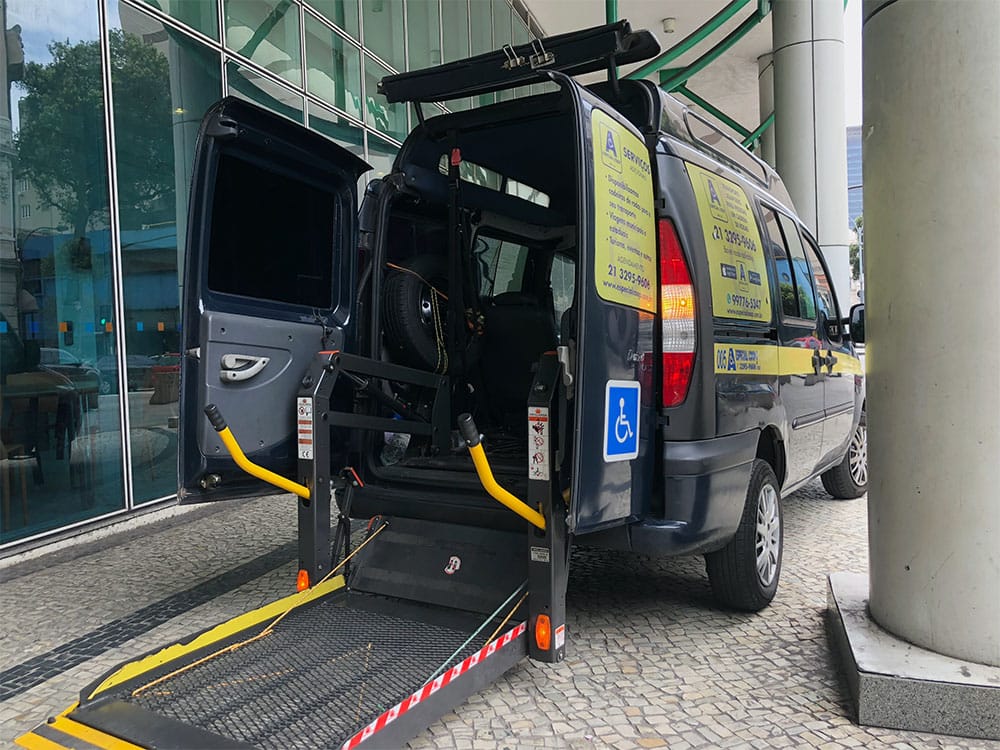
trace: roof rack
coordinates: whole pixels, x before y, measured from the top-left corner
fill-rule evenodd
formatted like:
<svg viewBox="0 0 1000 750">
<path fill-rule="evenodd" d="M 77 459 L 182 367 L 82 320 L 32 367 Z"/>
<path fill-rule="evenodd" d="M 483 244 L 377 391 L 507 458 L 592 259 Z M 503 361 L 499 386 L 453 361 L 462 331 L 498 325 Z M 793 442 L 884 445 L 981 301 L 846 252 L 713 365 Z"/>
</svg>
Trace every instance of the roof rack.
<svg viewBox="0 0 1000 750">
<path fill-rule="evenodd" d="M 659 53 L 660 47 L 654 36 L 645 30 L 633 31 L 627 21 L 622 20 L 615 23 L 532 41 L 521 45 L 506 45 L 500 50 L 421 70 L 386 76 L 379 82 L 378 89 L 391 102 L 437 102 L 509 89 L 536 82 L 540 79 L 539 71 L 554 70 L 573 76 L 605 69 L 613 76 L 618 66 L 648 59 Z"/>
</svg>

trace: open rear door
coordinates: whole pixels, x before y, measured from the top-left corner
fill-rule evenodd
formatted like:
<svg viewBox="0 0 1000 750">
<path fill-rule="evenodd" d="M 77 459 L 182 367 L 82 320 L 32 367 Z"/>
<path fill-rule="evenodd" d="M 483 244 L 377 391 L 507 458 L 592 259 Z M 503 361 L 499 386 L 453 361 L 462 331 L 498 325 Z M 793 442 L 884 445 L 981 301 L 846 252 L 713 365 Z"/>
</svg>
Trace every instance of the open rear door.
<svg viewBox="0 0 1000 750">
<path fill-rule="evenodd" d="M 576 359 L 574 412 L 575 432 L 570 528 L 578 534 L 594 531 L 640 516 L 644 499 L 652 496 L 654 415 L 651 370 L 658 288 L 655 209 L 652 168 L 648 150 L 639 131 L 606 103 L 581 89 L 580 125 L 583 135 L 581 148 L 579 254 L 576 300 Z"/>
<path fill-rule="evenodd" d="M 273 492 L 273 488 L 249 477 L 234 464 L 203 411 L 206 404 L 216 404 L 250 460 L 284 476 L 296 475 L 295 397 L 305 371 L 318 351 L 345 348 L 351 333 L 357 241 L 357 180 L 370 166 L 320 135 L 238 99 L 228 98 L 215 105 L 206 115 L 199 134 L 190 204 L 183 292 L 183 348 L 179 473 L 181 502 L 197 502 Z"/>
</svg>

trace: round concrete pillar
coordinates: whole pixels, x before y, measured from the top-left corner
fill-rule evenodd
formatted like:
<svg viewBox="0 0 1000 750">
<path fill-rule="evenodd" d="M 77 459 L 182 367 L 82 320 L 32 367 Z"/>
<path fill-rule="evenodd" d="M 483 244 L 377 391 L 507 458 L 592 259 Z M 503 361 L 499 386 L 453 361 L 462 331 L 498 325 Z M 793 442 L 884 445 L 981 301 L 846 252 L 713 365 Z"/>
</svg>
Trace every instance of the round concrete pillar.
<svg viewBox="0 0 1000 750">
<path fill-rule="evenodd" d="M 844 83 L 843 0 L 773 0 L 772 27 L 774 69 L 775 153 L 776 166 L 802 219 L 819 240 L 839 297 L 845 305 L 850 298 L 849 227 L 847 195 L 846 130 L 844 108 Z"/>
<path fill-rule="evenodd" d="M 1000 495 L 997 474 L 1000 457 L 1000 263 L 997 256 L 1000 233 L 1000 35 L 1000 4 L 993 0 L 966 0 L 960 3 L 879 0 L 864 4 L 863 53 L 863 99 L 865 258 L 867 278 L 869 461 L 870 613 L 881 626 L 904 640 L 948 656 L 1000 667 Z"/>
<path fill-rule="evenodd" d="M 774 72 L 773 57 L 770 53 L 758 57 L 758 88 L 760 121 L 763 122 L 774 110 Z M 775 141 L 774 136 L 775 130 L 773 125 L 761 135 L 757 155 L 773 167 L 775 163 Z"/>
</svg>

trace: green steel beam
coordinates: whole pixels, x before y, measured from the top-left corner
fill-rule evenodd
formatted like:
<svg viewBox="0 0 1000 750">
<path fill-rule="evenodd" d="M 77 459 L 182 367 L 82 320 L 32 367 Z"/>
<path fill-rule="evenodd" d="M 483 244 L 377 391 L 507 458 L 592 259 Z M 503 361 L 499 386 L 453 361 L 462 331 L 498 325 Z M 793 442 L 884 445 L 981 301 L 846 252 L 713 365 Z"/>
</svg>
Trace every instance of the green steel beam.
<svg viewBox="0 0 1000 750">
<path fill-rule="evenodd" d="M 742 145 L 747 148 L 752 148 L 752 143 L 753 145 L 767 129 L 773 125 L 775 118 L 774 112 L 772 112 L 759 126 L 742 141 Z"/>
<path fill-rule="evenodd" d="M 625 77 L 632 79 L 641 79 L 651 73 L 661 69 L 705 39 L 731 18 L 752 0 L 734 0 L 728 5 L 680 42 Z M 605 0 L 609 7 L 613 2 L 617 7 L 617 0 Z M 761 4 L 767 2 L 769 6 L 769 0 L 760 0 Z"/>
<path fill-rule="evenodd" d="M 606 14 L 606 23 L 610 24 L 615 23 L 618 19 L 618 0 L 605 0 Z"/>
<path fill-rule="evenodd" d="M 722 40 L 694 62 L 666 81 L 661 81 L 661 87 L 670 92 L 676 90 L 678 86 L 685 84 L 688 79 L 699 72 L 723 54 L 765 18 L 756 11 Z"/>
<path fill-rule="evenodd" d="M 737 121 L 709 102 L 688 89 L 686 85 L 681 85 L 675 90 L 682 94 L 710 114 L 737 132 L 741 137 L 746 137 L 751 135 L 751 131 L 742 125 Z"/>
</svg>

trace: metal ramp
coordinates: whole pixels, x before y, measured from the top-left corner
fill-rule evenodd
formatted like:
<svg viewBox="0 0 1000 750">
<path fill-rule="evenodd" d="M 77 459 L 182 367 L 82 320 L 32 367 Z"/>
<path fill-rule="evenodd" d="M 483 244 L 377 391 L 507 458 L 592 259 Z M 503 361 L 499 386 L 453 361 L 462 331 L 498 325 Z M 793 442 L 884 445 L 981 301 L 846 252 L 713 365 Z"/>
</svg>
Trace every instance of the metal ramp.
<svg viewBox="0 0 1000 750">
<path fill-rule="evenodd" d="M 237 748 L 397 747 L 473 693 L 488 685 L 528 654 L 522 612 L 525 572 L 520 564 L 498 575 L 496 556 L 520 542 L 520 535 L 389 518 L 378 531 L 384 534 L 361 555 L 348 587 L 341 576 L 213 628 L 189 640 L 123 665 L 83 691 L 79 705 L 17 740 L 24 747 L 79 747 L 82 738 L 90 747 Z M 452 547 L 463 552 L 464 580 L 454 581 L 450 595 L 444 582 L 454 580 L 438 563 Z M 432 602 L 463 595 L 460 604 L 491 602 L 489 614 Z M 377 592 L 380 580 L 395 591 L 408 579 L 411 599 Z M 398 554 L 407 539 L 415 540 L 409 555 Z M 481 547 L 473 537 L 487 533 L 490 543 Z M 397 562 L 393 574 L 383 566 L 391 559 Z M 55 744 L 31 744 L 38 739 Z"/>
</svg>

